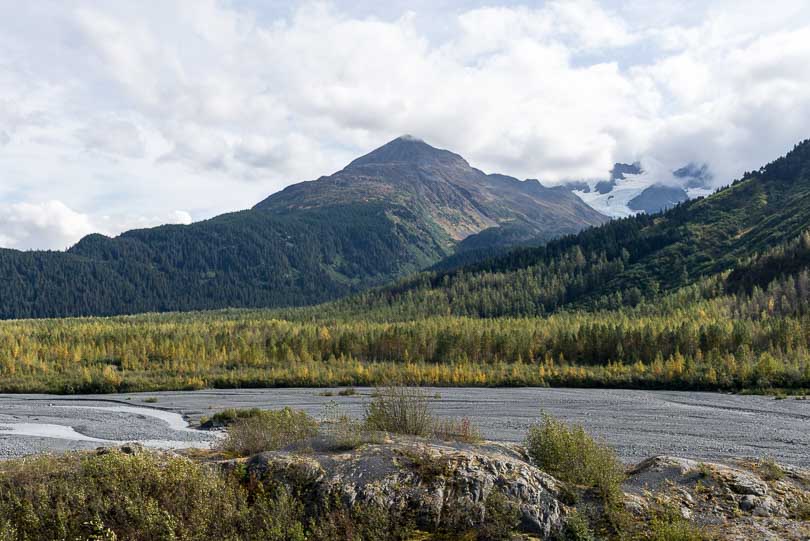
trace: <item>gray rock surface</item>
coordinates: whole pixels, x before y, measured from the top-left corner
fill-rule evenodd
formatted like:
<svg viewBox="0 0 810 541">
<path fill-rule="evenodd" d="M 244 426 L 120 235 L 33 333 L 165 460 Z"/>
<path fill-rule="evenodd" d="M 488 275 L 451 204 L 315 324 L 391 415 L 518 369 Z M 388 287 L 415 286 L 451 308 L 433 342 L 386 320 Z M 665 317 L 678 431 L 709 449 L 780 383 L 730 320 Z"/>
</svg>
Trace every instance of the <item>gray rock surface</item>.
<svg viewBox="0 0 810 541">
<path fill-rule="evenodd" d="M 656 502 L 667 502 L 679 509 L 684 517 L 715 533 L 718 539 L 738 541 L 756 539 L 803 540 L 810 539 L 810 525 L 801 506 L 810 504 L 810 472 L 795 468 L 782 468 L 783 475 L 777 479 L 773 476 L 774 465 L 748 461 L 739 461 L 735 464 L 707 463 L 667 456 L 659 456 L 644 461 L 631 469 L 624 487 L 626 494 L 625 507 L 639 517 Z"/>
<path fill-rule="evenodd" d="M 305 487 L 311 501 L 324 502 L 336 494 L 349 505 L 374 503 L 388 509 L 407 509 L 416 516 L 418 525 L 429 529 L 442 522 L 445 516 L 460 509 L 474 509 L 472 516 L 483 516 L 486 499 L 495 491 L 517 504 L 520 510 L 521 530 L 546 537 L 559 530 L 564 516 L 564 506 L 557 500 L 558 484 L 556 480 L 530 465 L 512 448 L 495 444 L 475 447 L 406 441 L 367 445 L 357 450 L 338 454 L 322 453 L 295 455 L 283 452 L 268 452 L 252 456 L 247 463 L 247 471 L 258 479 L 272 478 L 289 486 Z"/>
</svg>

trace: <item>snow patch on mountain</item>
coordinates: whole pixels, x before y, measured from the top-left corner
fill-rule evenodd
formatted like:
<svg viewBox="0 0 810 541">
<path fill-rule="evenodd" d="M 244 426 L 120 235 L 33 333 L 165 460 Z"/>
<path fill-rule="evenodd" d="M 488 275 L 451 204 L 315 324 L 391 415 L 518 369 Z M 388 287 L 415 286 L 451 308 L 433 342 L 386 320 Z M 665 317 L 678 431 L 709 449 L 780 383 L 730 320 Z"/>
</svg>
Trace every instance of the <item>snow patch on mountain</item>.
<svg viewBox="0 0 810 541">
<path fill-rule="evenodd" d="M 654 160 L 649 159 L 639 164 L 628 164 L 616 163 L 612 171 L 610 180 L 596 180 L 572 181 L 567 184 L 572 192 L 597 211 L 614 218 L 628 217 L 643 211 L 631 208 L 630 202 L 652 187 L 666 187 L 682 189 L 689 199 L 709 195 L 713 191 L 710 186 L 713 179 L 707 165 L 688 164 L 678 169 L 673 170 Z M 661 209 L 672 206 L 672 200 L 661 202 Z"/>
</svg>

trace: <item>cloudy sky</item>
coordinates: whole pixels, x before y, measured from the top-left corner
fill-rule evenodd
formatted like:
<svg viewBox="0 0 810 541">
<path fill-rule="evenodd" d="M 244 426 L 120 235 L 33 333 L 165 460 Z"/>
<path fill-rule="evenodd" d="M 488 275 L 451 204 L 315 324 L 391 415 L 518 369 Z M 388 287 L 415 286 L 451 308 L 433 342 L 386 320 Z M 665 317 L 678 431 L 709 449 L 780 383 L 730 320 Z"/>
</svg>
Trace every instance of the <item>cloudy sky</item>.
<svg viewBox="0 0 810 541">
<path fill-rule="evenodd" d="M 746 1 L 572 0 L 537 2 L 454 0 L 291 2 L 284 0 L 40 0 L 28 2 L 0 0 L 0 247 L 63 249 L 91 231 L 115 234 L 128 228 L 192 221 L 249 206 L 286 185 L 336 171 L 353 158 L 405 132 L 458 152 L 481 169 L 554 183 L 564 179 L 604 177 L 614 162 L 639 160 L 674 168 L 690 161 L 709 163 L 722 184 L 771 160 L 810 134 L 810 4 L 805 0 Z"/>
</svg>

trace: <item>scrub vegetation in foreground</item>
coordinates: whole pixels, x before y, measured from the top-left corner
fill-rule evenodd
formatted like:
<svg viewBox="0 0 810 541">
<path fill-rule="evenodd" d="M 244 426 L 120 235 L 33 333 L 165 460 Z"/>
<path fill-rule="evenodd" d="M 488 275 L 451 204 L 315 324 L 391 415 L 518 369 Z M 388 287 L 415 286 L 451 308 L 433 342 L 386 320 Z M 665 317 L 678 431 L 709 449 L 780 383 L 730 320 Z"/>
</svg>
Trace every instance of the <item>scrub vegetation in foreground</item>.
<svg viewBox="0 0 810 541">
<path fill-rule="evenodd" d="M 18 459 L 0 463 L 0 538 L 4 541 L 36 539 L 143 540 L 251 540 L 280 541 L 473 540 L 486 541 L 527 539 L 516 534 L 519 504 L 494 489 L 479 508 L 461 509 L 434 525 L 430 531 L 417 531 L 415 518 L 408 509 L 389 509 L 369 502 L 350 504 L 336 497 L 312 501 L 304 478 L 301 487 L 274 480 L 274 476 L 257 477 L 235 461 L 229 468 L 204 457 L 190 458 L 134 449 Z M 630 519 L 623 510 L 620 484 L 624 471 L 610 448 L 590 438 L 581 427 L 566 425 L 547 416 L 527 434 L 526 449 L 536 467 L 558 477 L 570 499 L 567 517 L 553 539 L 560 541 L 583 541 L 601 539 L 687 541 L 707 539 L 697 529 L 663 505 L 646 525 Z M 246 454 L 278 449 L 330 434 L 330 429 L 302 412 L 286 409 L 281 411 L 233 415 L 224 449 L 241 440 L 245 424 L 260 420 L 249 440 L 255 448 L 241 450 Z M 383 389 L 367 414 L 362 430 L 372 430 L 383 419 L 391 434 L 410 434 L 415 431 L 410 417 L 422 417 L 428 397 L 412 390 Z M 427 454 L 413 458 L 427 483 L 430 475 L 443 476 L 443 471 Z M 292 452 L 312 453 L 303 446 Z M 257 436 L 263 431 L 265 446 Z"/>
</svg>

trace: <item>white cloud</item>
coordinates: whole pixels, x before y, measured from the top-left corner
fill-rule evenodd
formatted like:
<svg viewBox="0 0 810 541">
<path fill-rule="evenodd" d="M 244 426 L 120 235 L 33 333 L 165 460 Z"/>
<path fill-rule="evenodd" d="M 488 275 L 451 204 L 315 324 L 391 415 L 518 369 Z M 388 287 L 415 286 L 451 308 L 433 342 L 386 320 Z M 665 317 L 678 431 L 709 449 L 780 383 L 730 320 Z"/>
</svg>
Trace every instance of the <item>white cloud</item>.
<svg viewBox="0 0 810 541">
<path fill-rule="evenodd" d="M 672 169 L 691 161 L 710 163 L 722 184 L 773 159 L 810 134 L 810 6 L 800 0 L 775 0 L 766 5 L 748 0 L 689 1 L 681 10 L 664 1 L 560 0 L 528 5 L 468 0 L 433 4 L 398 2 L 365 4 L 370 15 L 348 1 L 295 3 L 273 12 L 271 4 L 216 1 L 146 0 L 139 3 L 78 1 L 0 5 L 0 138 L 1 202 L 56 200 L 87 215 L 90 225 L 113 234 L 126 227 L 158 223 L 181 207 L 197 218 L 249 206 L 285 185 L 330 173 L 362 153 L 402 133 L 412 133 L 436 145 L 451 148 L 482 169 L 553 182 L 565 178 L 605 176 L 615 161 L 650 160 Z M 17 234 L 15 246 L 61 245 L 73 229 L 53 227 L 53 242 Z"/>
<path fill-rule="evenodd" d="M 75 133 L 78 138 L 89 152 L 99 152 L 114 156 L 120 156 L 132 158 L 142 158 L 145 154 L 145 144 L 137 126 L 128 120 L 111 117 L 93 119 Z"/>
<path fill-rule="evenodd" d="M 180 224 L 187 225 L 192 223 L 192 217 L 190 213 L 184 210 L 176 210 L 160 214 L 144 215 L 131 214 L 115 215 L 106 215 L 98 217 L 94 223 L 97 231 L 112 236 L 127 230 L 147 228 L 161 225 L 172 224 Z"/>
<path fill-rule="evenodd" d="M 0 248 L 60 250 L 68 248 L 85 235 L 96 232 L 111 235 L 130 229 L 151 227 L 166 224 L 188 224 L 192 222 L 192 216 L 187 211 L 178 210 L 156 215 L 141 216 L 133 214 L 95 217 L 73 210 L 58 199 L 37 203 L 25 202 L 0 205 Z"/>
<path fill-rule="evenodd" d="M 42 203 L 18 203 L 0 206 L 0 246 L 12 248 L 51 249 L 64 249 L 78 238 L 94 231 L 88 216 L 74 211 L 60 201 L 53 200 Z"/>
</svg>

